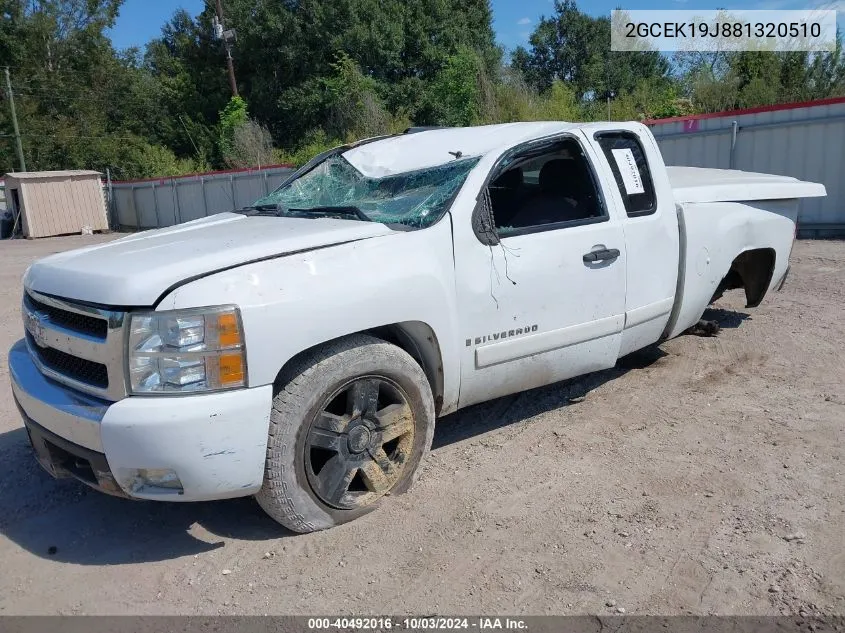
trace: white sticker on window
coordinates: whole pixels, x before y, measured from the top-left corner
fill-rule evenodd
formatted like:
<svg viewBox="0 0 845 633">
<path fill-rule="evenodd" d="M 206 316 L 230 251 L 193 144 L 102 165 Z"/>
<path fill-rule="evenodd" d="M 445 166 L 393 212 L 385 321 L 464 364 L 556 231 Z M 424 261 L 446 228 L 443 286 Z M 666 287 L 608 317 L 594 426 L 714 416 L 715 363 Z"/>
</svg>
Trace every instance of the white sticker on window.
<svg viewBox="0 0 845 633">
<path fill-rule="evenodd" d="M 637 166 L 633 153 L 630 149 L 613 149 L 612 152 L 622 178 L 625 190 L 628 195 L 631 195 L 644 193 L 644 189 L 641 175 Z"/>
</svg>

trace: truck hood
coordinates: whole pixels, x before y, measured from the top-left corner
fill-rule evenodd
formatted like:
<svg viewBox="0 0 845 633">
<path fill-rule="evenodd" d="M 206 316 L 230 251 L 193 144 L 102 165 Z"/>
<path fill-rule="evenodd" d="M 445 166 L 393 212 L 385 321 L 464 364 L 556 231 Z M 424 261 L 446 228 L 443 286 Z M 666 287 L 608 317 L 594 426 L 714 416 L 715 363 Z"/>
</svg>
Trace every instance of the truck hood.
<svg viewBox="0 0 845 633">
<path fill-rule="evenodd" d="M 38 261 L 29 268 L 24 278 L 25 287 L 41 293 L 108 306 L 153 306 L 167 290 L 180 282 L 254 261 L 390 234 L 394 231 L 379 223 L 323 218 L 306 219 L 257 216 L 249 217 L 234 213 L 224 213 L 172 227 L 144 232 L 103 244 L 56 254 Z"/>
</svg>

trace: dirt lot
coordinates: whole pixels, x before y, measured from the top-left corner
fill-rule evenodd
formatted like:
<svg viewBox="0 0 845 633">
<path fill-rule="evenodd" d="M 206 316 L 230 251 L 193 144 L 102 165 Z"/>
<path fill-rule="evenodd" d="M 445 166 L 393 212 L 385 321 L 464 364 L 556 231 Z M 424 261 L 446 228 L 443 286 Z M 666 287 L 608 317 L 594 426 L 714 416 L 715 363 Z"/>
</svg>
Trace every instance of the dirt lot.
<svg viewBox="0 0 845 633">
<path fill-rule="evenodd" d="M 613 613 L 620 607 L 633 614 L 767 614 L 812 612 L 845 614 L 845 242 L 800 242 L 794 250 L 792 272 L 784 290 L 755 310 L 745 310 L 740 295 L 730 292 L 710 314 L 724 326 L 718 338 L 682 337 L 622 361 L 615 370 L 481 405 L 441 420 L 433 449 L 415 489 L 362 520 L 323 533 L 293 536 L 266 518 L 252 500 L 180 505 L 133 502 L 102 496 L 73 481 L 52 481 L 34 462 L 10 394 L 4 353 L 0 370 L 0 614 L 390 613 L 493 614 Z M 0 244 L 0 345 L 5 351 L 21 334 L 19 307 L 21 273 L 39 256 L 109 238 L 98 236 Z"/>
</svg>

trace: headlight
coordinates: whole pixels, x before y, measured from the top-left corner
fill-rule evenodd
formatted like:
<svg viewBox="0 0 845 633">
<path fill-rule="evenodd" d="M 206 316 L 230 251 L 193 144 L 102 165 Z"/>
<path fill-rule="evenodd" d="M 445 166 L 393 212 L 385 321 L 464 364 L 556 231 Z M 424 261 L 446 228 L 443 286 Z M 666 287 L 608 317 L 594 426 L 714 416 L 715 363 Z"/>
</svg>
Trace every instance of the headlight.
<svg viewBox="0 0 845 633">
<path fill-rule="evenodd" d="M 246 383 L 246 358 L 240 314 L 235 306 L 218 307 L 131 314 L 127 356 L 130 394 L 168 393 L 191 393 L 244 387 Z"/>
</svg>

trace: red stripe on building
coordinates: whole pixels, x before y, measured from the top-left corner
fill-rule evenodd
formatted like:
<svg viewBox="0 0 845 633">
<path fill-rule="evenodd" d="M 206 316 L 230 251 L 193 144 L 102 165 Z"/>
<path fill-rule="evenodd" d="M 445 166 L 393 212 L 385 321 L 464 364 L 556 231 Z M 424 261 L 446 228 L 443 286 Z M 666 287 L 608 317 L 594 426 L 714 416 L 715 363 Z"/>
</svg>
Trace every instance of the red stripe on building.
<svg viewBox="0 0 845 633">
<path fill-rule="evenodd" d="M 707 119 L 777 111 L 838 104 L 845 103 L 845 96 L 841 97 L 833 97 L 819 100 L 793 103 L 762 106 L 746 109 L 741 109 L 715 113 L 698 114 L 660 119 L 648 120 L 642 122 L 647 125 Z"/>
</svg>

